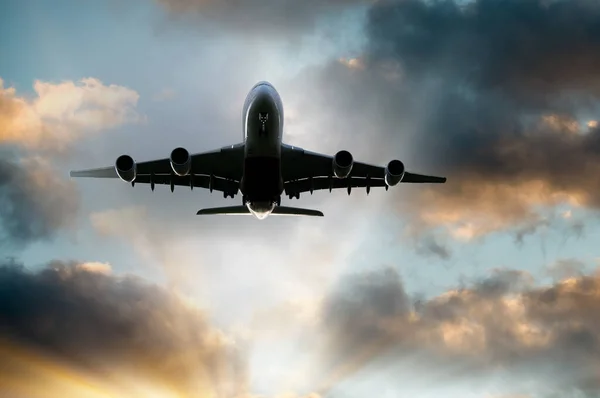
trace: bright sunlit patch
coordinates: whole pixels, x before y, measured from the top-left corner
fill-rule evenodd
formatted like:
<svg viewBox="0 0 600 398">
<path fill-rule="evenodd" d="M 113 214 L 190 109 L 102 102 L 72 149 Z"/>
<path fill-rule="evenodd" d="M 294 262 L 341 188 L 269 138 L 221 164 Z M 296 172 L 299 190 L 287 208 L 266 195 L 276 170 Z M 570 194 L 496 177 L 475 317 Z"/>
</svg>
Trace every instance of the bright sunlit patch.
<svg viewBox="0 0 600 398">
<path fill-rule="evenodd" d="M 456 195 L 442 195 L 434 189 L 425 190 L 421 198 L 420 220 L 429 226 L 442 226 L 448 230 L 451 236 L 460 241 L 468 241 L 494 232 L 506 230 L 515 227 L 532 228 L 544 225 L 544 219 L 540 211 L 560 205 L 568 205 L 572 207 L 579 207 L 589 202 L 590 193 L 584 190 L 560 191 L 555 189 L 545 181 L 537 180 L 511 184 L 489 183 L 479 181 L 465 182 Z"/>
<path fill-rule="evenodd" d="M 542 116 L 542 123 L 547 127 L 555 131 L 560 132 L 565 132 L 573 134 L 576 134 L 580 132 L 581 124 L 574 118 L 570 116 L 566 115 L 560 115 L 553 114 Z"/>
<path fill-rule="evenodd" d="M 456 322 L 445 322 L 439 325 L 439 329 L 444 345 L 450 350 L 462 353 L 469 352 L 475 354 L 483 351 L 486 345 L 485 330 L 482 326 L 472 321 L 463 318 Z"/>
<path fill-rule="evenodd" d="M 344 65 L 350 69 L 362 70 L 366 67 L 365 66 L 362 60 L 362 59 L 357 57 L 358 58 L 341 58 L 340 57 L 339 62 Z"/>
<path fill-rule="evenodd" d="M 450 233 L 455 239 L 460 241 L 467 242 L 473 239 L 477 234 L 476 228 L 473 223 L 467 223 L 460 225 L 450 229 Z"/>
<path fill-rule="evenodd" d="M 77 269 L 84 270 L 88 272 L 97 273 L 108 275 L 112 272 L 112 268 L 110 264 L 106 263 L 96 262 L 87 262 L 85 263 L 79 264 L 77 265 Z"/>
<path fill-rule="evenodd" d="M 0 383 L 3 387 L 3 391 L 9 391 L 17 396 L 25 396 L 29 398 L 52 398 L 67 397 L 90 398 L 127 398 L 135 396 L 153 398 L 181 398 L 186 396 L 164 385 L 160 385 L 150 378 L 128 374 L 116 365 L 110 366 L 108 372 L 98 372 L 94 373 L 77 368 L 58 359 L 19 345 L 14 342 L 0 339 L 0 356 L 11 361 L 11 373 L 3 371 L 0 375 Z M 206 397 L 215 396 L 207 394 Z"/>
</svg>

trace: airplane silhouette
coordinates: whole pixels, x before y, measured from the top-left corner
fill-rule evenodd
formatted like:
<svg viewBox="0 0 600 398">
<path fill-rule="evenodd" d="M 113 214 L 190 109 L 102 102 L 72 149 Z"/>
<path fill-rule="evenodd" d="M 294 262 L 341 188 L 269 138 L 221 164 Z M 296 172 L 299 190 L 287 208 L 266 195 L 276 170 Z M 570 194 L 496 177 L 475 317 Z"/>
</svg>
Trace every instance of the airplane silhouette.
<svg viewBox="0 0 600 398">
<path fill-rule="evenodd" d="M 446 178 L 412 173 L 405 170 L 404 164 L 399 160 L 392 160 L 384 167 L 354 161 L 352 154 L 346 150 L 340 150 L 333 157 L 282 143 L 284 114 L 282 101 L 276 89 L 269 82 L 263 81 L 253 86 L 247 96 L 243 106 L 243 142 L 205 152 L 190 154 L 187 149 L 180 147 L 173 149 L 169 158 L 137 162 L 129 155 L 122 155 L 117 158 L 115 166 L 69 172 L 71 177 L 118 178 L 132 184 L 149 184 L 153 191 L 156 184 L 170 185 L 172 192 L 176 186 L 198 187 L 222 192 L 224 197 L 234 198 L 238 191 L 242 196 L 242 205 L 198 210 L 197 215 L 221 214 L 230 215 L 253 215 L 259 219 L 264 219 L 270 215 L 290 215 L 323 216 L 322 212 L 316 210 L 281 206 L 281 196 L 284 192 L 289 198 L 300 198 L 300 193 L 326 189 L 347 189 L 348 195 L 353 188 L 365 188 L 368 195 L 372 187 L 388 187 L 403 183 L 446 183 Z"/>
</svg>

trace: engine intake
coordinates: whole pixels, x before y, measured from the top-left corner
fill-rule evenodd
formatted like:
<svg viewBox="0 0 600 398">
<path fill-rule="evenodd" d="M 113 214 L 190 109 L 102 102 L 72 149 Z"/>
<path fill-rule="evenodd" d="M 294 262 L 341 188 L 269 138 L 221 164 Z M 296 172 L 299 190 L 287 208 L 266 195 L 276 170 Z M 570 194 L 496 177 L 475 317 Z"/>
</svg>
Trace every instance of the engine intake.
<svg viewBox="0 0 600 398">
<path fill-rule="evenodd" d="M 333 172 L 336 177 L 341 179 L 345 178 L 349 176 L 353 166 L 353 158 L 350 152 L 345 150 L 341 150 L 334 156 L 333 161 Z"/>
<path fill-rule="evenodd" d="M 405 167 L 403 163 L 399 160 L 393 160 L 388 163 L 385 169 L 385 183 L 389 186 L 394 186 L 401 182 L 405 172 Z"/>
<path fill-rule="evenodd" d="M 174 149 L 171 153 L 170 157 L 170 161 L 171 167 L 174 173 L 179 176 L 185 176 L 189 174 L 191 170 L 191 157 L 188 151 L 185 148 L 179 147 Z"/>
<path fill-rule="evenodd" d="M 134 160 L 131 156 L 127 155 L 122 155 L 117 158 L 115 164 L 115 168 L 116 172 L 120 179 L 126 182 L 130 183 L 134 181 L 136 177 L 137 173 L 137 168 L 136 164 Z"/>
</svg>

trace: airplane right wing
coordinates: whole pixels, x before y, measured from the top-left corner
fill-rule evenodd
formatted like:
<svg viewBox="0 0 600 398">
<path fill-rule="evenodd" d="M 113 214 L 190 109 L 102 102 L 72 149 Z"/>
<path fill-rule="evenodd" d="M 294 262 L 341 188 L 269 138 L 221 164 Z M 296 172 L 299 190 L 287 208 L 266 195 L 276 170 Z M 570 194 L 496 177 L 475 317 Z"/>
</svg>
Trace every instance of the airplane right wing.
<svg viewBox="0 0 600 398">
<path fill-rule="evenodd" d="M 140 162 L 135 162 L 135 175 L 130 175 L 131 179 L 126 180 L 133 183 L 170 185 L 172 190 L 174 186 L 198 187 L 223 192 L 232 197 L 237 193 L 243 170 L 244 147 L 242 143 L 214 150 L 190 155 L 185 151 L 186 159 L 189 163 L 189 174 L 179 176 L 173 172 L 169 158 Z M 120 178 L 115 166 L 74 171 L 69 172 L 71 177 L 110 178 Z"/>
<path fill-rule="evenodd" d="M 383 187 L 388 188 L 386 177 L 392 186 L 401 183 L 446 183 L 446 177 L 432 176 L 405 171 L 403 163 L 397 160 L 391 161 L 387 167 L 377 166 L 361 162 L 354 161 L 350 153 L 346 151 L 341 151 L 334 156 L 325 155 L 284 144 L 282 148 L 282 172 L 284 181 L 285 191 L 288 196 L 294 196 L 300 193 L 326 189 L 347 189 L 349 193 L 352 188 L 360 188 Z M 350 170 L 345 178 L 335 178 L 334 162 L 338 156 L 340 161 L 349 162 L 345 169 Z M 390 175 L 386 176 L 389 170 Z"/>
</svg>

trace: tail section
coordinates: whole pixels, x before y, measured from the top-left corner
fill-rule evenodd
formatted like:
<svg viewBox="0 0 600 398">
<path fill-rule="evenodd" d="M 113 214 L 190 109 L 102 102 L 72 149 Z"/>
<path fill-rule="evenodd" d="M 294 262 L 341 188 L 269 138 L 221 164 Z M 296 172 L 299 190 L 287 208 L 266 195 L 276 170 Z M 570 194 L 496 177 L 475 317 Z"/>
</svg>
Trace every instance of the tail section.
<svg viewBox="0 0 600 398">
<path fill-rule="evenodd" d="M 196 215 L 253 215 L 246 206 L 230 206 L 228 207 L 208 208 L 199 210 Z M 283 216 L 310 216 L 323 217 L 324 215 L 321 211 L 309 209 L 279 206 L 274 208 L 270 215 Z"/>
</svg>

